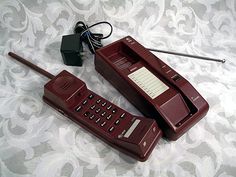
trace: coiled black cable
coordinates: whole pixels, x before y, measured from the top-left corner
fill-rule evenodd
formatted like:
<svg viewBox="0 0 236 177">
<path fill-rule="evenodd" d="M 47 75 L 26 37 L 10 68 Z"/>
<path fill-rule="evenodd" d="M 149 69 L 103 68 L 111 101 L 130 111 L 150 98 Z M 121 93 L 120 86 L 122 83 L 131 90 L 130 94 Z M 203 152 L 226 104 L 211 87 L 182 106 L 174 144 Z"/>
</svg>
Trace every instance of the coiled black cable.
<svg viewBox="0 0 236 177">
<path fill-rule="evenodd" d="M 94 54 L 96 49 L 98 49 L 102 47 L 103 46 L 101 42 L 102 39 L 105 39 L 112 35 L 113 29 L 112 25 L 109 22 L 103 21 L 96 23 L 90 26 L 87 26 L 84 22 L 80 21 L 78 21 L 75 26 L 74 29 L 74 33 L 79 33 L 80 35 L 80 40 L 88 45 L 89 48 L 92 53 Z M 102 24 L 106 24 L 110 26 L 110 32 L 107 36 L 103 37 L 103 34 L 99 33 L 92 33 L 90 30 L 91 28 L 95 26 L 99 25 Z"/>
</svg>

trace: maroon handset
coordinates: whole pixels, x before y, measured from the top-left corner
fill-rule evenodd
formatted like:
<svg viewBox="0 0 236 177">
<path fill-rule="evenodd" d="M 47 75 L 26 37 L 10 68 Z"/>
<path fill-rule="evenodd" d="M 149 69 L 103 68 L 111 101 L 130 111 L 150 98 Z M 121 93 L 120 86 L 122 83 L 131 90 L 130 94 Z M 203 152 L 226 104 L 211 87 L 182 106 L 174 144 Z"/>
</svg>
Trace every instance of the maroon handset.
<svg viewBox="0 0 236 177">
<path fill-rule="evenodd" d="M 131 37 L 128 36 L 104 47 L 100 49 L 96 50 L 95 59 L 95 69 L 105 78 L 131 102 L 146 116 L 149 117 L 154 118 L 163 132 L 165 136 L 171 140 L 176 140 L 188 130 L 203 117 L 205 116 L 209 108 L 209 106 L 207 102 L 185 78 L 179 74 L 165 63 L 154 55 L 148 50 Z"/>
<path fill-rule="evenodd" d="M 145 161 L 149 156 L 155 146 L 162 135 L 162 131 L 158 127 L 156 122 L 152 119 L 132 115 L 109 101 L 103 98 L 87 88 L 85 83 L 70 73 L 64 70 L 55 76 L 29 62 L 28 61 L 13 53 L 9 52 L 9 55 L 21 62 L 51 79 L 44 87 L 44 91 L 43 100 L 49 105 L 64 115 L 107 143 L 120 151 L 141 161 Z"/>
</svg>

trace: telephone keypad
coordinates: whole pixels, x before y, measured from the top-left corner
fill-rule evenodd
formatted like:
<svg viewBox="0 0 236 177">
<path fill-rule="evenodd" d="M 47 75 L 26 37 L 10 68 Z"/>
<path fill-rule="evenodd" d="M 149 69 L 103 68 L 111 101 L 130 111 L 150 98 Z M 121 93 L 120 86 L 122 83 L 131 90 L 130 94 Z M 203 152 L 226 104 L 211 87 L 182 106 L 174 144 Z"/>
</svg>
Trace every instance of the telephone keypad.
<svg viewBox="0 0 236 177">
<path fill-rule="evenodd" d="M 84 117 L 88 117 L 87 121 L 93 122 L 95 126 L 96 125 L 103 129 L 105 131 L 110 132 L 108 133 L 113 133 L 115 129 L 119 129 L 115 127 L 119 127 L 122 122 L 122 118 L 123 120 L 126 116 L 126 114 L 123 110 L 123 112 L 118 108 L 110 103 L 106 100 L 100 97 L 95 94 L 89 94 L 85 99 L 81 101 L 79 105 L 75 108 L 76 112 L 80 112 Z"/>
</svg>

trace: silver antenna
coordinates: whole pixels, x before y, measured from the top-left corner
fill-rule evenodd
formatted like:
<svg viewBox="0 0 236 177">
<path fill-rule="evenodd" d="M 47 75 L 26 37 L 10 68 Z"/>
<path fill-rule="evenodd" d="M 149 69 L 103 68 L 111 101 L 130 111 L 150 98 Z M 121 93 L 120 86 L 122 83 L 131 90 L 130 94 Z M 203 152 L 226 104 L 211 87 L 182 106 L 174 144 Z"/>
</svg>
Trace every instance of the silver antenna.
<svg viewBox="0 0 236 177">
<path fill-rule="evenodd" d="M 164 53 L 173 55 L 177 55 L 181 56 L 194 58 L 199 59 L 211 61 L 222 62 L 220 63 L 224 63 L 227 61 L 224 59 L 219 59 L 207 57 L 201 56 L 193 55 L 182 53 L 168 51 L 162 50 L 157 49 L 147 48 L 148 50 L 156 52 Z"/>
</svg>

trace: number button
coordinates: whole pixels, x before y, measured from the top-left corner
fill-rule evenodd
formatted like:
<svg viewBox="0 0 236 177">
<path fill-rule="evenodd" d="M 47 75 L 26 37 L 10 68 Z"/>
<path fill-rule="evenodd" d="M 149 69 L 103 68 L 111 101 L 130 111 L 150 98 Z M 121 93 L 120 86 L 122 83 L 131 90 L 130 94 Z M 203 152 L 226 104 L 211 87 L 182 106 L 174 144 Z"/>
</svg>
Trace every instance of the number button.
<svg viewBox="0 0 236 177">
<path fill-rule="evenodd" d="M 88 101 L 89 100 L 84 100 L 82 104 L 85 105 Z"/>
<path fill-rule="evenodd" d="M 90 112 L 86 111 L 84 114 L 85 117 L 89 116 Z"/>
<path fill-rule="evenodd" d="M 98 113 L 102 110 L 99 108 L 98 109 L 97 108 L 95 112 Z"/>
<path fill-rule="evenodd" d="M 97 118 L 95 122 L 97 123 L 102 119 L 99 118 Z"/>
<path fill-rule="evenodd" d="M 95 116 L 92 114 L 89 118 L 90 120 L 94 119 Z"/>
<path fill-rule="evenodd" d="M 117 110 L 115 107 L 112 111 L 113 115 L 114 114 L 118 111 Z"/>
<path fill-rule="evenodd" d="M 103 118 L 105 116 L 106 112 L 104 111 L 101 115 Z"/>
<path fill-rule="evenodd" d="M 98 99 L 96 102 L 98 105 L 101 101 L 101 99 Z"/>
<path fill-rule="evenodd" d="M 91 94 L 87 97 L 90 99 L 94 98 L 94 96 L 95 95 Z"/>
<path fill-rule="evenodd" d="M 115 122 L 115 125 L 117 125 L 121 122 L 120 121 L 118 118 Z"/>
<path fill-rule="evenodd" d="M 112 105 L 109 105 L 107 108 L 107 110 L 110 110 L 112 107 Z"/>
<path fill-rule="evenodd" d="M 121 118 L 123 119 L 125 117 L 125 113 L 122 113 L 120 117 Z"/>
<path fill-rule="evenodd" d="M 106 119 L 109 120 L 113 117 L 112 116 L 111 114 L 107 116 Z"/>
<path fill-rule="evenodd" d="M 115 128 L 113 127 L 114 126 L 110 127 L 108 131 L 110 132 L 114 131 Z"/>
<path fill-rule="evenodd" d="M 101 125 L 101 127 L 104 127 L 106 124 L 105 120 Z"/>
<path fill-rule="evenodd" d="M 76 110 L 78 113 L 82 108 L 81 104 L 80 106 L 77 107 Z"/>
<path fill-rule="evenodd" d="M 100 105 L 103 107 L 108 103 L 104 102 Z"/>
<path fill-rule="evenodd" d="M 93 105 L 89 108 L 92 110 L 97 106 Z"/>
</svg>

